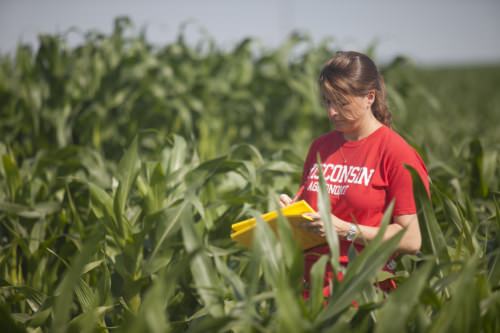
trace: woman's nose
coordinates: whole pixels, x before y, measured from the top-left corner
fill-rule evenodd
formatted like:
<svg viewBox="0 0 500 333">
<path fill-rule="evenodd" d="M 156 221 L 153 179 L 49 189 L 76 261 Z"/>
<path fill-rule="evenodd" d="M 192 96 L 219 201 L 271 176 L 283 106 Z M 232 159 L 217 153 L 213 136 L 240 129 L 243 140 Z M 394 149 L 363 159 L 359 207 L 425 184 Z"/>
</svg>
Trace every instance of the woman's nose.
<svg viewBox="0 0 500 333">
<path fill-rule="evenodd" d="M 332 106 L 328 107 L 328 115 L 331 117 L 338 115 L 338 113 L 336 109 Z"/>
</svg>

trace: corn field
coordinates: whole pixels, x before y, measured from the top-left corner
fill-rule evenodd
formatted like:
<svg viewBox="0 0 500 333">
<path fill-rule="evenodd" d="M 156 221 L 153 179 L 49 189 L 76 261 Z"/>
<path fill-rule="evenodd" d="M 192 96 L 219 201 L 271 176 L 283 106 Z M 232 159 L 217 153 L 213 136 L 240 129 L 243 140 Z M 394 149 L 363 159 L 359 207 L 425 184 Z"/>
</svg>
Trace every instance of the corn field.
<svg viewBox="0 0 500 333">
<path fill-rule="evenodd" d="M 500 66 L 420 68 L 402 56 L 381 67 L 388 89 L 389 102 L 396 128 L 424 157 L 431 177 L 431 200 L 415 177 L 415 192 L 423 241 L 422 254 L 400 256 L 394 277 L 400 287 L 387 295 L 374 286 L 389 276 L 380 270 L 397 246 L 397 238 L 383 242 L 380 236 L 359 253 L 353 252 L 342 282 L 335 281 L 331 297 L 324 299 L 321 289 L 325 265 L 337 263 L 334 255 L 322 257 L 312 269 L 311 298 L 302 298 L 303 255 L 281 217 L 278 237 L 263 222 L 257 224 L 256 241 L 251 249 L 242 248 L 229 239 L 231 224 L 277 207 L 278 192 L 292 194 L 298 189 L 303 160 L 312 139 L 331 129 L 320 100 L 316 80 L 322 65 L 336 49 L 331 39 L 317 44 L 307 35 L 293 34 L 279 47 L 266 49 L 250 38 L 242 41 L 230 50 L 221 49 L 210 36 L 188 45 L 181 30 L 176 41 L 160 47 L 154 46 L 124 18 L 118 18 L 110 35 L 94 31 L 81 33 L 82 44 L 69 48 L 65 35 L 41 35 L 38 48 L 20 44 L 13 54 L 0 56 L 0 332 L 478 332 L 492 333 L 500 330 L 500 241 L 499 162 Z M 390 210 L 383 221 L 388 224 Z"/>
</svg>

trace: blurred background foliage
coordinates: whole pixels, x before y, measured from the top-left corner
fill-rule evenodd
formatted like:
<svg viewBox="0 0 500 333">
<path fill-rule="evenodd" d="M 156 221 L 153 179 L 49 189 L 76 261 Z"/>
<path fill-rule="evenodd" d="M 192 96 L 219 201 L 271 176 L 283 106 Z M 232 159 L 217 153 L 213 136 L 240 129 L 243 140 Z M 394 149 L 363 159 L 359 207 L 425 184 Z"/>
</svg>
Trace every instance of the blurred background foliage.
<svg viewBox="0 0 500 333">
<path fill-rule="evenodd" d="M 381 66 L 397 131 L 422 153 L 432 179 L 432 203 L 417 185 L 419 217 L 424 238 L 423 256 L 401 256 L 395 278 L 401 287 L 385 296 L 373 283 L 388 278 L 379 271 L 396 244 L 375 241 L 352 261 L 342 282 L 335 282 L 334 294 L 325 301 L 318 290 L 324 267 L 331 258 L 322 259 L 314 269 L 311 299 L 301 297 L 302 258 L 285 223 L 280 226 L 279 240 L 261 223 L 257 231 L 259 240 L 251 250 L 242 249 L 229 240 L 230 225 L 235 221 L 276 207 L 276 193 L 296 191 L 304 157 L 311 140 L 331 128 L 319 101 L 316 80 L 322 65 L 337 48 L 330 40 L 315 45 L 307 35 L 293 34 L 278 48 L 266 49 L 250 38 L 225 51 L 208 37 L 191 46 L 181 33 L 176 42 L 160 47 L 151 45 L 142 33 L 135 33 L 128 18 L 118 18 L 112 33 L 86 32 L 83 44 L 69 48 L 63 35 L 42 35 L 38 50 L 21 44 L 13 55 L 0 55 L 0 324 L 5 332 L 121 331 L 140 332 L 282 332 L 392 332 L 495 332 L 500 325 L 500 209 L 498 195 L 500 132 L 496 130 L 500 108 L 500 66 L 420 68 L 403 56 Z M 374 48 L 365 51 L 374 57 Z"/>
</svg>

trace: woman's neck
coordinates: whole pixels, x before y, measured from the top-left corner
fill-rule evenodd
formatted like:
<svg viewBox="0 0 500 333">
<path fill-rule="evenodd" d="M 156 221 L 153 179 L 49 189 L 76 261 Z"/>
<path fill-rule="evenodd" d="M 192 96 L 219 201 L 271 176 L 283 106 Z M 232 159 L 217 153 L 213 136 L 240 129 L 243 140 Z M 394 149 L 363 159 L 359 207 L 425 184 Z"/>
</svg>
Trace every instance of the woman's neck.
<svg viewBox="0 0 500 333">
<path fill-rule="evenodd" d="M 346 141 L 357 141 L 365 138 L 374 132 L 383 125 L 373 116 L 367 119 L 358 126 L 351 131 L 342 133 Z"/>
</svg>

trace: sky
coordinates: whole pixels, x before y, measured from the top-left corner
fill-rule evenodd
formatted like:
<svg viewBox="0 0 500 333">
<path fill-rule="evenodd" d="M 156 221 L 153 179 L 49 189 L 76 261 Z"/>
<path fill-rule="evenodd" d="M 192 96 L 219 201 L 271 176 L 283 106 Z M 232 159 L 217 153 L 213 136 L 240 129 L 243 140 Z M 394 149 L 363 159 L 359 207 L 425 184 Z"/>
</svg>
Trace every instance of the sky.
<svg viewBox="0 0 500 333">
<path fill-rule="evenodd" d="M 219 46 L 229 48 L 246 37 L 255 37 L 264 45 L 270 47 L 279 46 L 293 30 L 309 34 L 314 41 L 318 42 L 325 38 L 333 38 L 335 48 L 363 51 L 371 44 L 376 43 L 376 56 L 379 61 L 386 62 L 398 55 L 407 55 L 417 63 L 430 65 L 451 64 L 500 63 L 500 0 L 245 0 L 189 0 L 177 1 L 144 0 L 140 1 L 124 0 L 0 0 L 0 53 L 11 53 L 19 42 L 29 43 L 35 46 L 39 33 L 63 33 L 74 27 L 81 31 L 98 30 L 106 33 L 111 31 L 114 17 L 126 15 L 130 17 L 137 29 L 146 28 L 148 40 L 160 46 L 173 41 L 178 35 L 180 25 L 184 22 L 192 22 L 187 29 L 188 40 L 196 41 L 203 36 L 203 30 L 213 37 Z M 78 34 L 69 34 L 69 42 L 78 43 Z"/>
</svg>

